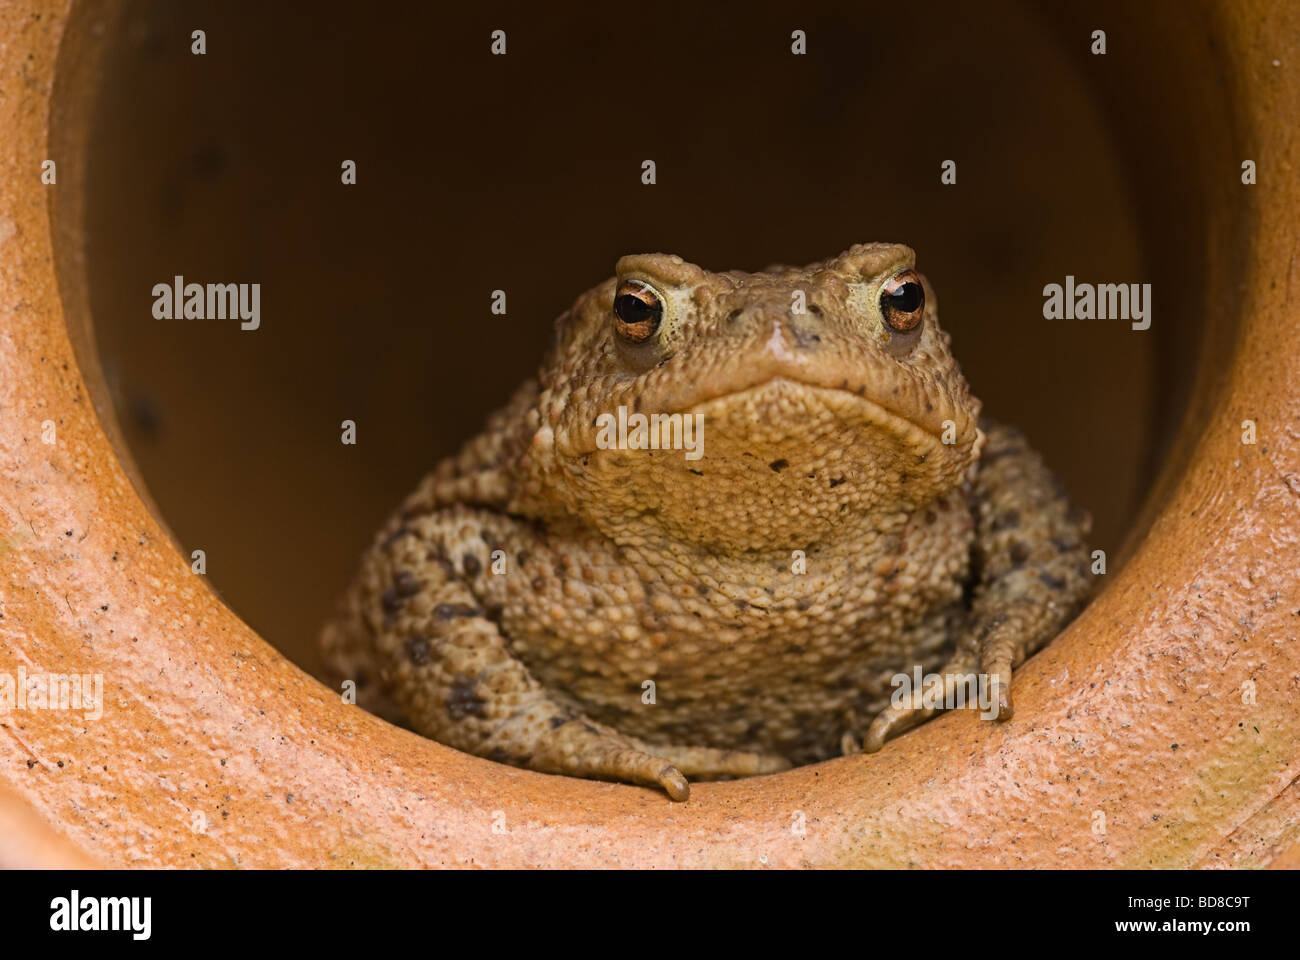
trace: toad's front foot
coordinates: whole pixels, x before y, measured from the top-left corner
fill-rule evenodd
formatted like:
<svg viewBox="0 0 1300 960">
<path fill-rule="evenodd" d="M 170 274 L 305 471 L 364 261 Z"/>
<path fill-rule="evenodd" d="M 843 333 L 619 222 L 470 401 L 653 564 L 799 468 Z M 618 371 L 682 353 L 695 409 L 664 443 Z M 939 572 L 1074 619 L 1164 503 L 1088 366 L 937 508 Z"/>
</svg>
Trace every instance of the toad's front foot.
<svg viewBox="0 0 1300 960">
<path fill-rule="evenodd" d="M 973 675 L 967 661 L 952 661 L 940 671 L 943 681 L 942 695 L 925 698 L 922 691 L 914 691 L 911 697 L 891 704 L 875 717 L 867 730 L 862 747 L 863 752 L 871 753 L 879 751 L 887 740 L 923 722 L 944 709 L 946 704 L 976 706 L 962 702 L 971 691 L 972 678 L 978 683 L 988 684 L 980 692 L 978 704 L 983 709 L 986 699 L 990 707 L 996 707 L 996 720 L 1009 720 L 1013 712 L 1010 695 L 1011 671 L 1010 664 L 1000 665 L 983 678 Z"/>
<path fill-rule="evenodd" d="M 686 801 L 690 794 L 690 787 L 685 775 L 668 759 L 653 752 L 637 742 L 583 719 L 578 718 L 562 722 L 538 738 L 529 755 L 521 758 L 522 764 L 539 771 L 635 783 L 662 788 L 673 801 Z"/>
</svg>

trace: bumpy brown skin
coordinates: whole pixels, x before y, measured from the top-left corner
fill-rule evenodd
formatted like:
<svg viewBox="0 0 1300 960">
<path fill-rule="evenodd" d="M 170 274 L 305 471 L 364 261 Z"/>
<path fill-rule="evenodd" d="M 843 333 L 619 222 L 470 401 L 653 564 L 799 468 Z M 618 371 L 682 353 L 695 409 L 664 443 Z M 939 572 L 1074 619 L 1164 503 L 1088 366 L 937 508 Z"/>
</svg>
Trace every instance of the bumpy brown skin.
<svg viewBox="0 0 1300 960">
<path fill-rule="evenodd" d="M 764 773 L 881 743 L 934 711 L 889 704 L 896 674 L 922 671 L 985 672 L 995 681 L 1001 718 L 1009 717 L 1011 668 L 1048 641 L 1076 612 L 1088 590 L 1086 520 L 1072 512 L 1060 487 L 1017 432 L 985 423 L 949 349 L 928 283 L 924 320 L 901 335 L 882 318 L 880 287 L 915 262 L 908 247 L 872 243 L 808 268 L 773 267 L 763 273 L 712 273 L 665 254 L 623 257 L 614 278 L 584 295 L 557 321 L 554 346 L 544 366 L 458 455 L 438 465 L 380 534 L 321 643 L 336 679 L 356 679 L 363 703 L 455 748 L 536 770 L 662 786 L 674 800 L 688 796 L 688 780 Z M 629 412 L 703 414 L 703 455 L 689 460 L 682 449 L 601 449 L 598 417 L 622 406 Z M 666 303 L 662 325 L 649 342 L 633 346 L 612 329 L 616 283 L 630 278 L 651 284 Z"/>
</svg>

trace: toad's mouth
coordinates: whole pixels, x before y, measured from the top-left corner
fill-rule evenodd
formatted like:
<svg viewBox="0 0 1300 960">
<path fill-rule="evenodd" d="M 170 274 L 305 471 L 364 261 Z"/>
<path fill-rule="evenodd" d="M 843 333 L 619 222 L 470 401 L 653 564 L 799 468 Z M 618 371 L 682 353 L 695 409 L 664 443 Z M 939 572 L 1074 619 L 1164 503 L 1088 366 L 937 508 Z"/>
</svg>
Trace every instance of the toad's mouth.
<svg viewBox="0 0 1300 960">
<path fill-rule="evenodd" d="M 683 377 L 681 363 L 666 363 L 640 377 L 640 409 L 665 413 L 708 412 L 709 405 L 744 405 L 744 400 L 767 394 L 774 414 L 797 409 L 801 403 L 825 403 L 829 393 L 842 393 L 838 406 L 851 421 L 859 415 L 871 422 L 884 416 L 927 435 L 934 442 L 963 443 L 975 441 L 977 404 L 971 402 L 958 373 L 938 372 L 902 361 L 863 353 L 826 342 L 815 352 L 792 349 L 776 330 L 765 342 L 750 344 L 730 356 L 726 362 L 703 365 L 699 377 Z M 762 402 L 748 404 L 755 411 L 763 406 Z"/>
<path fill-rule="evenodd" d="M 748 401 L 754 401 L 754 406 L 776 407 L 783 395 L 792 398 L 815 400 L 822 405 L 859 413 L 862 421 L 896 428 L 899 433 L 915 431 L 936 442 L 942 442 L 943 421 L 931 423 L 880 401 L 869 394 L 865 385 L 854 386 L 847 380 L 835 387 L 777 374 L 768 379 L 725 392 L 710 392 L 700 396 L 683 410 L 668 413 L 699 414 L 711 417 L 735 407 L 746 407 Z"/>
<path fill-rule="evenodd" d="M 964 409 L 950 403 L 916 399 L 901 383 L 883 392 L 851 378 L 794 377 L 784 370 L 761 378 L 748 371 L 748 376 L 719 377 L 681 389 L 677 384 L 663 390 L 643 389 L 635 396 L 622 401 L 613 390 L 607 419 L 598 419 L 592 430 L 561 443 L 562 453 L 584 456 L 610 447 L 598 440 L 594 427 L 603 423 L 628 425 L 629 419 L 641 415 L 653 431 L 662 418 L 699 417 L 711 432 L 720 430 L 733 440 L 760 432 L 776 442 L 797 442 L 804 439 L 813 422 L 828 413 L 846 429 L 850 445 L 861 429 L 884 434 L 926 456 L 936 454 L 967 461 L 977 454 L 980 435 L 975 419 L 978 408 Z"/>
</svg>

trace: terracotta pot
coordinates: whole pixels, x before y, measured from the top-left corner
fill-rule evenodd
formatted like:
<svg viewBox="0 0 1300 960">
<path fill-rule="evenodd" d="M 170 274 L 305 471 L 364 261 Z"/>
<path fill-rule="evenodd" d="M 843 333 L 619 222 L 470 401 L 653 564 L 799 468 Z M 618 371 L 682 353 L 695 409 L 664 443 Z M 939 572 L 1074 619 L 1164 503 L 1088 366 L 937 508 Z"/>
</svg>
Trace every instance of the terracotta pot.
<svg viewBox="0 0 1300 960">
<path fill-rule="evenodd" d="M 81 233 L 85 138 L 101 39 L 113 29 L 116 5 L 0 1 L 0 126 L 6 147 L 0 179 L 0 613 L 0 670 L 102 675 L 104 715 L 29 709 L 0 717 L 0 865 L 297 866 L 551 865 L 592 866 L 1208 866 L 1300 863 L 1300 712 L 1296 709 L 1300 648 L 1300 330 L 1294 305 L 1297 135 L 1300 11 L 1285 0 L 1226 0 L 1128 12 L 1132 22 L 1164 37 L 1165 105 L 1171 115 L 1196 116 L 1210 87 L 1225 92 L 1232 127 L 1208 130 L 1201 154 L 1170 161 L 1207 208 L 1204 270 L 1184 277 L 1206 308 L 1207 325 L 1184 425 L 1132 536 L 1130 557 L 1077 622 L 1017 673 L 1015 720 L 985 725 L 964 711 L 942 717 L 873 755 L 846 758 L 762 779 L 696 786 L 690 803 L 675 805 L 650 790 L 528 773 L 461 754 L 350 708 L 257 636 L 195 575 L 145 498 L 117 430 L 90 333 Z M 1241 184 L 1242 160 L 1257 162 L 1259 185 Z M 41 162 L 58 161 L 57 185 L 41 184 Z M 1257 424 L 1258 444 L 1242 444 L 1243 420 Z"/>
</svg>

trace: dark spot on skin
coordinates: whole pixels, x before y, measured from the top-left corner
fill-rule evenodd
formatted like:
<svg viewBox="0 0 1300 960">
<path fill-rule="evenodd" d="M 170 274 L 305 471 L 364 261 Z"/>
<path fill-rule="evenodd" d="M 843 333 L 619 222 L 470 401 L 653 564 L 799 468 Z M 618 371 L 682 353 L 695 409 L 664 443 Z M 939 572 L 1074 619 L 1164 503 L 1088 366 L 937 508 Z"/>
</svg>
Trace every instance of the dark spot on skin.
<svg viewBox="0 0 1300 960">
<path fill-rule="evenodd" d="M 403 605 L 401 600 L 393 588 L 388 588 L 381 595 L 381 605 L 384 612 L 384 619 L 385 625 L 390 625 Z"/>
<path fill-rule="evenodd" d="M 477 684 L 474 679 L 467 677 L 459 677 L 454 679 L 449 689 L 446 704 L 447 713 L 453 721 L 460 721 L 470 716 L 481 718 L 486 717 L 486 701 L 477 694 Z"/>
<path fill-rule="evenodd" d="M 557 561 L 553 566 L 553 571 L 557 579 L 563 580 L 567 574 L 562 563 Z"/>
<path fill-rule="evenodd" d="M 529 557 L 528 551 L 524 550 L 519 550 L 516 556 L 518 564 L 522 567 L 526 564 Z"/>
<path fill-rule="evenodd" d="M 980 637 L 984 638 L 996 628 L 1006 622 L 1008 618 L 1005 614 L 999 613 L 988 620 L 981 630 Z"/>
<path fill-rule="evenodd" d="M 531 587 L 534 592 L 542 592 L 546 585 L 545 577 L 537 576 L 531 582 Z"/>
<path fill-rule="evenodd" d="M 484 608 L 484 616 L 492 622 L 499 625 L 504 612 L 504 606 L 501 604 L 492 604 Z"/>
<path fill-rule="evenodd" d="M 802 598 L 796 604 L 796 610 L 802 612 L 808 610 L 811 606 L 813 602 L 811 598 Z"/>
<path fill-rule="evenodd" d="M 1029 558 L 1030 551 L 1027 545 L 1022 542 L 1016 542 L 1010 547 L 1009 555 L 1013 565 L 1020 566 Z"/>
<path fill-rule="evenodd" d="M 821 342 L 820 336 L 807 330 L 802 326 L 796 323 L 791 325 L 791 329 L 793 333 L 796 347 L 802 349 L 808 349 L 813 345 Z M 810 304 L 808 312 L 820 316 L 820 309 L 814 310 Z"/>
<path fill-rule="evenodd" d="M 704 584 L 696 584 L 696 590 L 699 595 L 703 596 L 708 594 L 709 590 L 708 586 Z"/>
<path fill-rule="evenodd" d="M 418 636 L 412 636 L 407 643 L 407 654 L 412 664 L 419 666 L 428 663 L 431 648 L 428 639 Z"/>
<path fill-rule="evenodd" d="M 430 551 L 426 556 L 427 560 L 438 565 L 444 572 L 447 579 L 451 579 L 455 577 L 455 569 L 449 558 L 445 554 L 438 551 Z"/>
<path fill-rule="evenodd" d="M 557 729 L 569 721 L 569 718 L 557 715 L 552 717 L 549 722 L 550 727 L 552 730 Z"/>
<path fill-rule="evenodd" d="M 1064 553 L 1069 552 L 1075 547 L 1072 543 L 1062 538 L 1054 538 L 1050 541 L 1059 553 Z"/>
<path fill-rule="evenodd" d="M 788 467 L 789 465 L 788 461 L 784 459 L 779 459 L 770 463 L 769 466 L 774 472 L 780 472 Z"/>
<path fill-rule="evenodd" d="M 1004 512 L 995 517 L 991 525 L 991 530 L 995 532 L 1013 528 L 1020 524 L 1020 516 L 1019 511 L 1013 509 Z"/>
<path fill-rule="evenodd" d="M 472 554 L 466 553 L 462 559 L 462 566 L 465 576 L 471 578 L 477 577 L 481 573 L 482 567 L 481 563 L 477 557 Z"/>
<path fill-rule="evenodd" d="M 932 525 L 937 521 L 937 514 L 932 510 L 927 510 L 923 520 L 927 526 Z"/>
<path fill-rule="evenodd" d="M 435 605 L 434 612 L 437 621 L 446 622 L 456 618 L 469 617 L 476 617 L 481 615 L 480 610 L 472 605 L 464 604 L 444 604 Z"/>
<path fill-rule="evenodd" d="M 529 756 L 516 757 L 499 747 L 494 747 L 486 754 L 486 758 L 495 762 L 512 765 L 524 765 L 529 761 Z"/>
<path fill-rule="evenodd" d="M 1065 582 L 1060 577 L 1044 572 L 1040 572 L 1037 577 L 1043 584 L 1054 590 L 1063 590 L 1065 586 Z"/>
<path fill-rule="evenodd" d="M 829 485 L 832 489 L 846 482 L 846 478 L 842 476 L 841 477 L 835 478 L 830 481 Z"/>
<path fill-rule="evenodd" d="M 411 572 L 403 570 L 396 573 L 393 581 L 395 594 L 401 598 L 406 598 L 418 593 L 420 589 L 420 584 Z"/>
<path fill-rule="evenodd" d="M 735 599 L 734 603 L 737 609 L 743 611 L 749 608 L 750 604 L 746 601 L 742 599 Z"/>
<path fill-rule="evenodd" d="M 634 412 L 639 412 L 641 408 L 642 399 L 639 394 L 634 398 L 633 408 Z"/>
<path fill-rule="evenodd" d="M 688 468 L 689 472 L 694 475 L 699 476 L 704 476 L 703 472 L 694 469 Z"/>
<path fill-rule="evenodd" d="M 598 729 L 589 723 L 583 722 L 580 724 L 583 731 L 592 735 L 599 735 Z"/>
</svg>

